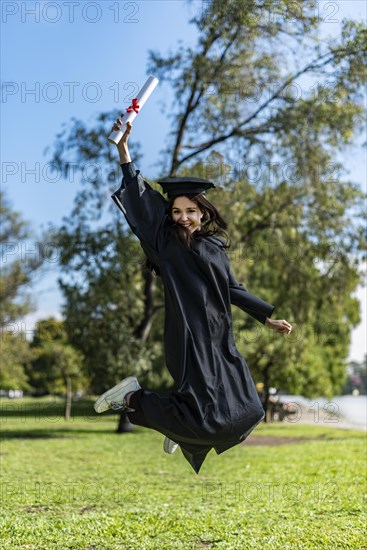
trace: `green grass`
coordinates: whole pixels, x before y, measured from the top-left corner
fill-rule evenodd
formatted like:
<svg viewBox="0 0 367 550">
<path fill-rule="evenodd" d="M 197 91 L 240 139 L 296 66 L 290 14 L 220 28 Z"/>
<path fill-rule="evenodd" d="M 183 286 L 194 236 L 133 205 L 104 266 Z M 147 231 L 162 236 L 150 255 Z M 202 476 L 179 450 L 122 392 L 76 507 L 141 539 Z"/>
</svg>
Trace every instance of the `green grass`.
<svg viewBox="0 0 367 550">
<path fill-rule="evenodd" d="M 76 403 L 70 423 L 64 423 L 61 403 L 45 399 L 0 400 L 2 436 L 1 455 L 1 548 L 45 550 L 81 549 L 85 550 L 218 549 L 262 550 L 367 549 L 365 524 L 366 520 L 365 450 L 366 436 L 363 432 L 312 425 L 282 423 L 258 426 L 254 434 L 262 445 L 240 445 L 219 456 L 211 451 L 198 476 L 194 473 L 179 451 L 170 456 L 162 452 L 163 435 L 140 427 L 132 433 L 121 435 L 114 434 L 116 419 L 114 415 L 94 416 L 91 402 Z"/>
</svg>

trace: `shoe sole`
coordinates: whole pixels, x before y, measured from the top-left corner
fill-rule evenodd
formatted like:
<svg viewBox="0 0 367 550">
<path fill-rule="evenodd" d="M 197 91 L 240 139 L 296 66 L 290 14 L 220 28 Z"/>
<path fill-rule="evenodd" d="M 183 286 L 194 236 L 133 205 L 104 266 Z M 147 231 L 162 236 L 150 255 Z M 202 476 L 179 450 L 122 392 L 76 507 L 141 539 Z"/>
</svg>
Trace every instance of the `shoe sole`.
<svg viewBox="0 0 367 550">
<path fill-rule="evenodd" d="M 94 408 L 97 413 L 101 413 L 111 409 L 111 402 L 121 400 L 120 394 L 122 389 L 129 387 L 130 385 L 134 386 L 128 391 L 136 391 L 141 388 L 136 378 L 134 377 L 127 377 L 118 384 L 100 396 L 94 405 Z M 109 401 L 106 400 L 109 398 Z"/>
</svg>

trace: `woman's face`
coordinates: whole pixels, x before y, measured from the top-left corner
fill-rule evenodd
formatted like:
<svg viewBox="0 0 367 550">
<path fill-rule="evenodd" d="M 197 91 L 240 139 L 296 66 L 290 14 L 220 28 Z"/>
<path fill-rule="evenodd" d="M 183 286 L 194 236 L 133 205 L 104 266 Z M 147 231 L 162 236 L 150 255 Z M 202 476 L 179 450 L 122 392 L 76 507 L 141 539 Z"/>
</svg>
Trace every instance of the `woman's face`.
<svg viewBox="0 0 367 550">
<path fill-rule="evenodd" d="M 188 228 L 191 233 L 200 228 L 201 224 L 201 220 L 203 216 L 203 212 L 199 208 L 197 204 L 193 202 L 188 198 L 184 196 L 180 196 L 175 199 L 172 208 L 172 218 L 174 222 L 184 226 Z"/>
</svg>

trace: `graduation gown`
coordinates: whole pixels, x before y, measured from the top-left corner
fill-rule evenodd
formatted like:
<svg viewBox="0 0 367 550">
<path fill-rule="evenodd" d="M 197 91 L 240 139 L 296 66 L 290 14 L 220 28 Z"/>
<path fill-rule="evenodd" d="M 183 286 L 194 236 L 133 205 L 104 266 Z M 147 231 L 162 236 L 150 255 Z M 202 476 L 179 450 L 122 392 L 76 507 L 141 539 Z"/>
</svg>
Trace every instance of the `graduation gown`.
<svg viewBox="0 0 367 550">
<path fill-rule="evenodd" d="M 111 197 L 124 214 L 129 225 L 140 241 L 144 251 L 152 263 L 158 267 L 163 281 L 165 301 L 165 316 L 164 339 L 166 365 L 175 383 L 172 392 L 166 397 L 154 392 L 142 391 L 139 400 L 140 413 L 135 420 L 134 413 L 128 413 L 131 422 L 155 429 L 180 445 L 182 453 L 197 473 L 211 448 L 219 454 L 243 441 L 264 417 L 264 411 L 245 360 L 236 348 L 232 327 L 231 303 L 235 305 L 263 324 L 273 311 L 274 307 L 251 293 L 235 279 L 221 239 L 214 237 L 195 237 L 192 250 L 186 250 L 168 228 L 172 223 L 167 214 L 168 201 L 145 181 L 139 171 L 135 171 L 132 163 L 122 165 L 124 175 L 121 186 Z"/>
</svg>

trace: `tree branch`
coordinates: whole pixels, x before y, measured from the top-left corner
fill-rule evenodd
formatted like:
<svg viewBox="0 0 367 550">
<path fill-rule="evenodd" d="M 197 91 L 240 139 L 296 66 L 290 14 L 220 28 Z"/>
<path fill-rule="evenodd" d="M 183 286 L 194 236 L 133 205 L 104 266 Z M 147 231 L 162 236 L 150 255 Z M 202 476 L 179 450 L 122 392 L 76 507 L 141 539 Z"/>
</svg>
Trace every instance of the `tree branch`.
<svg viewBox="0 0 367 550">
<path fill-rule="evenodd" d="M 181 143 L 185 129 L 187 120 L 190 114 L 196 109 L 199 104 L 205 87 L 202 81 L 200 89 L 199 87 L 199 80 L 200 76 L 198 70 L 196 69 L 193 85 L 189 99 L 188 98 L 186 109 L 180 121 L 175 144 L 173 151 L 170 171 L 169 176 L 173 175 L 179 165 L 178 156 L 180 150 L 182 146 Z M 215 68 L 212 79 L 216 77 L 228 51 L 235 41 L 241 29 L 237 28 L 233 36 L 225 48 Z M 213 36 L 212 41 L 204 46 L 200 57 L 205 57 L 208 52 L 215 42 L 220 38 L 220 34 L 218 34 Z M 195 103 L 194 100 L 195 94 L 198 88 L 200 90 L 196 98 Z"/>
<path fill-rule="evenodd" d="M 301 76 L 312 70 L 320 69 L 328 64 L 336 57 L 342 53 L 348 52 L 345 48 L 336 50 L 330 51 L 318 57 L 301 69 L 285 80 L 283 84 L 278 88 L 270 98 L 266 101 L 253 113 L 246 119 L 230 131 L 201 145 L 194 151 L 179 159 L 175 160 L 175 166 L 176 170 L 183 163 L 215 145 L 235 136 L 243 136 L 248 135 L 248 131 L 242 132 L 238 130 L 252 121 L 275 100 L 279 98 L 282 93 L 287 87 Z M 249 129 L 249 133 L 254 133 L 258 132 L 258 128 L 255 129 Z M 185 113 L 185 123 L 186 121 L 191 111 Z M 180 147 L 181 148 L 176 140 L 176 153 Z M 182 132 L 179 138 L 182 139 Z M 353 53 L 357 52 L 349 52 Z"/>
</svg>

